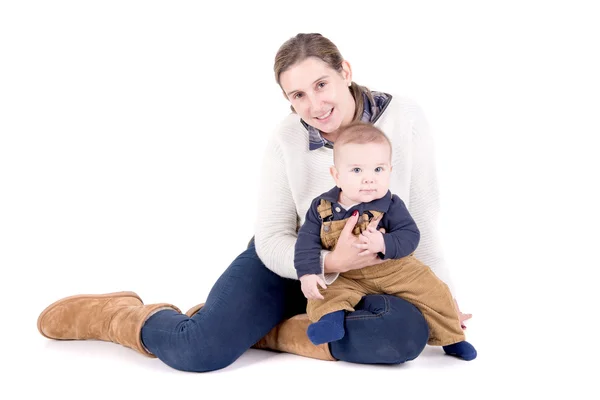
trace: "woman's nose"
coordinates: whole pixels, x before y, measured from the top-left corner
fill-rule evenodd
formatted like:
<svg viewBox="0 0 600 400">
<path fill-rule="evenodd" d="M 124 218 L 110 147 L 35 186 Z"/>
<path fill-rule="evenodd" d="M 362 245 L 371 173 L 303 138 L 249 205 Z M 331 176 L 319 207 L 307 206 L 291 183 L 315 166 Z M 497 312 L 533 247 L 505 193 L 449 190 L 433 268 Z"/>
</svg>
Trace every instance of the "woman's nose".
<svg viewBox="0 0 600 400">
<path fill-rule="evenodd" d="M 309 107 L 311 111 L 312 112 L 314 112 L 316 110 L 318 110 L 319 102 L 319 101 L 316 95 L 312 94 L 308 95 L 307 95 Z"/>
</svg>

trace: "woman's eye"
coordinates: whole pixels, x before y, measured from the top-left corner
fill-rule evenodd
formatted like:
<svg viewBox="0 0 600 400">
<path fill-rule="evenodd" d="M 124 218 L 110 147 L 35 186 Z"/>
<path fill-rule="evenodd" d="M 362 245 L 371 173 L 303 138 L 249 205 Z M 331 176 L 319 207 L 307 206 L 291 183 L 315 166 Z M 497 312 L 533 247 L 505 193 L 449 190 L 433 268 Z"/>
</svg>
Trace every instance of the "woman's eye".
<svg viewBox="0 0 600 400">
<path fill-rule="evenodd" d="M 298 99 L 302 97 L 302 94 L 300 93 L 296 93 L 293 97 L 294 99 Z"/>
</svg>

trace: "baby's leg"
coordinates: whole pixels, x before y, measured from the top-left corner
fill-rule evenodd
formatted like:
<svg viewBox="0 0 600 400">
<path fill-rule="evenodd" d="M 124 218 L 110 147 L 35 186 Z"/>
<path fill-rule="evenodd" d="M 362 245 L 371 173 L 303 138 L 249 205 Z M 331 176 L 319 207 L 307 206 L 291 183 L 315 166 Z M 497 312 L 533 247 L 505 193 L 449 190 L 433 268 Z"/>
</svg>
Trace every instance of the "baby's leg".
<svg viewBox="0 0 600 400">
<path fill-rule="evenodd" d="M 472 345 L 465 341 L 465 336 L 460 323 L 457 309 L 447 285 L 436 276 L 430 268 L 414 257 L 407 257 L 401 265 L 398 272 L 389 277 L 386 290 L 414 304 L 423 314 L 430 328 L 430 336 L 427 344 L 443 346 L 446 353 L 468 360 L 476 358 L 476 352 Z"/>
<path fill-rule="evenodd" d="M 354 311 L 354 307 L 366 293 L 362 287 L 352 280 L 339 276 L 334 282 L 325 289 L 319 289 L 324 298 L 323 300 L 308 300 L 307 313 L 309 318 L 313 323 L 308 327 L 307 334 L 312 343 L 317 345 L 334 341 L 341 339 L 345 334 L 344 323 L 345 315 L 345 311 Z"/>
</svg>

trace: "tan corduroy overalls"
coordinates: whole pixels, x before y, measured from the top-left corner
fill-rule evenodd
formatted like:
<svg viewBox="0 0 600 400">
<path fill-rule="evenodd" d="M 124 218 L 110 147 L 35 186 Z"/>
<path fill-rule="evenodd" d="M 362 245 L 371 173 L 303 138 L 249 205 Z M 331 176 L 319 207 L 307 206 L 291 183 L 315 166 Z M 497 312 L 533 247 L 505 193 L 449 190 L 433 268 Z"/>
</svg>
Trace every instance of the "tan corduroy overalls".
<svg viewBox="0 0 600 400">
<path fill-rule="evenodd" d="M 461 327 L 454 301 L 447 285 L 436 276 L 431 269 L 411 255 L 399 259 L 392 259 L 379 264 L 343 273 L 326 289 L 319 288 L 325 300 L 309 300 L 307 310 L 310 321 L 315 322 L 328 313 L 340 310 L 354 311 L 354 307 L 366 294 L 387 294 L 397 296 L 408 301 L 417 307 L 424 316 L 430 331 L 428 345 L 441 346 L 457 343 L 466 339 Z M 333 250 L 347 220 L 326 221 L 332 214 L 330 202 L 322 199 L 318 209 L 322 222 L 320 237 L 324 249 Z M 369 225 L 369 215 L 365 212 L 360 218 L 352 234 L 358 236 Z M 374 218 L 381 215 L 379 211 L 370 211 Z"/>
</svg>

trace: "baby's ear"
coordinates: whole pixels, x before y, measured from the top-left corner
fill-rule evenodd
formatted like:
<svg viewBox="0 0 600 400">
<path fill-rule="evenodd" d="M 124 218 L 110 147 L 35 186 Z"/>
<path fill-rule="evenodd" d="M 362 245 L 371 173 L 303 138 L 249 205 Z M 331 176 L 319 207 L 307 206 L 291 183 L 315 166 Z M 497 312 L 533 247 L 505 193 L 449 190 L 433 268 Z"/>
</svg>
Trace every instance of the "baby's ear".
<svg viewBox="0 0 600 400">
<path fill-rule="evenodd" d="M 338 181 L 339 179 L 339 173 L 335 166 L 333 164 L 330 168 L 330 173 L 334 180 L 337 186 L 339 187 Z"/>
</svg>

